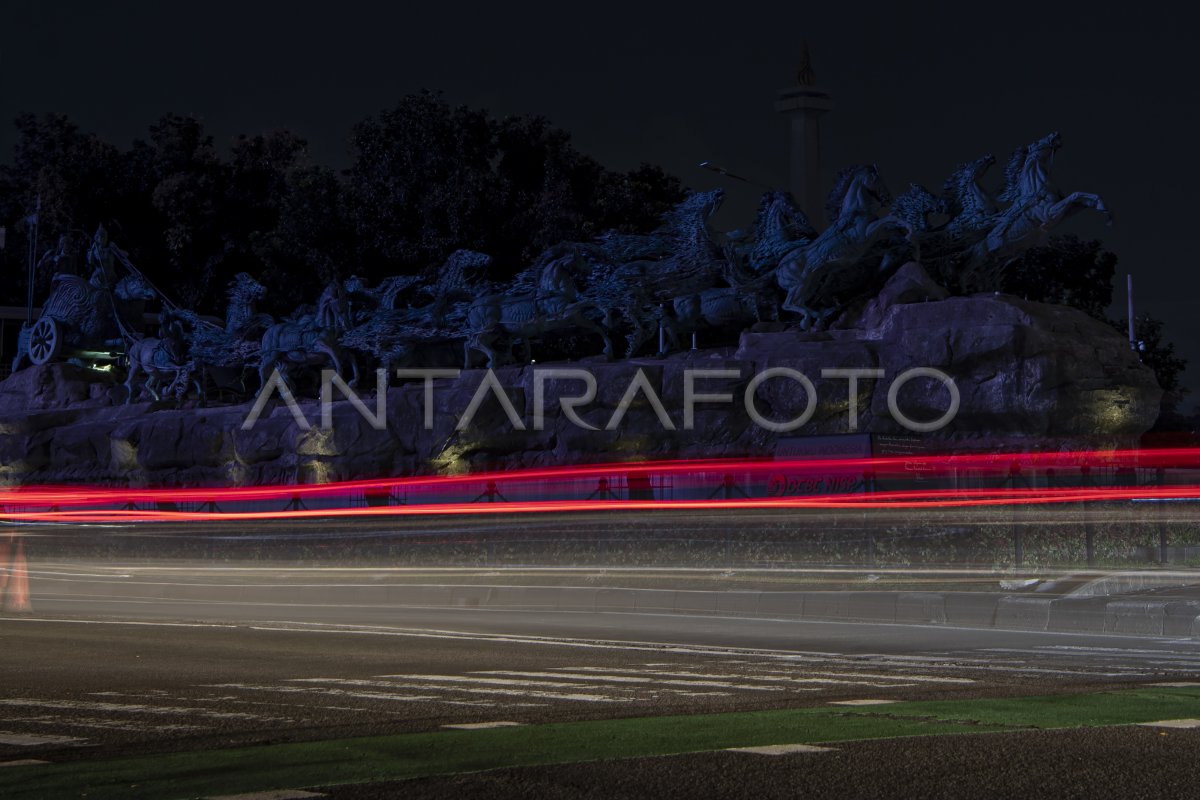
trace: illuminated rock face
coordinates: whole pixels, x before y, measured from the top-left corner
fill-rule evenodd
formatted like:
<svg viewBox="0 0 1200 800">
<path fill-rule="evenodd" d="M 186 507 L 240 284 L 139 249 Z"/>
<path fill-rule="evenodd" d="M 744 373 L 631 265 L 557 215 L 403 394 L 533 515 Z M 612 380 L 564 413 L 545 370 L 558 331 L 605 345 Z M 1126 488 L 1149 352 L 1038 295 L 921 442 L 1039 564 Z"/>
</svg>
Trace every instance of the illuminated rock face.
<svg viewBox="0 0 1200 800">
<path fill-rule="evenodd" d="M 983 447 L 998 444 L 1049 447 L 1130 445 L 1155 422 L 1161 393 L 1152 376 L 1116 331 L 1076 310 L 993 295 L 946 298 L 915 263 L 902 268 L 874 301 L 844 318 L 845 327 L 821 332 L 745 332 L 738 346 L 654 358 L 505 367 L 495 373 L 527 429 L 515 430 L 496 398 L 488 396 L 466 430 L 455 430 L 486 372 L 474 369 L 434 384 L 433 429 L 424 429 L 424 385 L 419 381 L 393 386 L 387 393 L 384 430 L 377 430 L 348 402 L 335 402 L 331 429 L 321 429 L 319 404 L 310 398 L 299 402 L 313 429 L 301 430 L 285 406 L 273 406 L 250 431 L 241 429 L 250 405 L 176 409 L 166 404 L 113 405 L 124 399 L 87 373 L 64 365 L 26 370 L 0 384 L 0 480 L 7 483 L 61 481 L 148 484 L 257 484 L 647 458 L 773 455 L 779 436 L 850 434 L 848 381 L 821 377 L 829 369 L 882 369 L 883 378 L 859 381 L 858 433 L 909 433 L 890 414 L 887 393 L 897 376 L 914 367 L 934 367 L 952 378 L 961 396 L 958 414 L 943 430 L 925 435 L 935 448 Z M 756 425 L 744 408 L 745 390 L 753 375 L 781 366 L 804 374 L 814 383 L 818 400 L 807 423 L 784 435 Z M 544 379 L 544 429 L 534 429 L 535 369 L 584 368 L 596 376 L 596 400 L 577 408 L 579 419 L 599 430 L 580 428 L 563 413 L 559 400 L 582 394 L 582 384 L 565 377 Z M 754 408 L 769 420 L 793 419 L 804 411 L 809 400 L 794 379 L 770 379 L 754 391 Z M 917 378 L 897 392 L 897 404 L 911 420 L 934 420 L 947 409 L 948 391 L 935 382 Z M 697 403 L 691 431 L 684 424 L 685 370 L 737 370 L 740 378 L 698 378 L 696 392 L 732 394 L 732 403 Z M 614 430 L 604 430 L 639 368 L 669 415 L 675 430 L 664 427 L 643 395 L 639 395 Z M 374 394 L 363 388 L 363 402 L 374 412 Z"/>
</svg>

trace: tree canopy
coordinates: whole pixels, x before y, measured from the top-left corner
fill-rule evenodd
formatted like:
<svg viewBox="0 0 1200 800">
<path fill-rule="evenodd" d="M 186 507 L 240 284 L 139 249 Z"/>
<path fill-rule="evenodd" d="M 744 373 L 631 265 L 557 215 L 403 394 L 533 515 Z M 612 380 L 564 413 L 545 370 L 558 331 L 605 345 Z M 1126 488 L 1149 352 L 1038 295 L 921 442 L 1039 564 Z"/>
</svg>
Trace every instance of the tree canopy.
<svg viewBox="0 0 1200 800">
<path fill-rule="evenodd" d="M 350 135 L 350 167 L 342 172 L 311 162 L 304 139 L 286 130 L 239 136 L 220 148 L 198 119 L 168 113 L 148 128 L 147 135 L 123 150 L 81 129 L 62 114 L 20 116 L 15 122 L 18 136 L 11 161 L 0 166 L 0 224 L 8 226 L 8 247 L 0 253 L 0 267 L 12 278 L 4 283 L 0 302 L 23 303 L 27 228 L 21 222 L 41 199 L 39 250 L 48 250 L 64 233 L 80 244 L 102 223 L 155 283 L 184 304 L 215 313 L 222 306 L 225 284 L 241 270 L 257 275 L 270 287 L 269 308 L 280 313 L 316 296 L 329 279 L 357 274 L 373 282 L 389 275 L 417 273 L 465 246 L 491 254 L 500 279 L 515 273 L 548 246 L 563 240 L 586 240 L 607 229 L 641 233 L 655 228 L 659 216 L 685 195 L 679 180 L 647 164 L 626 173 L 611 171 L 575 148 L 569 135 L 538 115 L 497 118 L 482 110 L 450 106 L 438 93 L 420 92 L 355 125 Z M 39 275 L 41 293 L 49 275 Z"/>
</svg>

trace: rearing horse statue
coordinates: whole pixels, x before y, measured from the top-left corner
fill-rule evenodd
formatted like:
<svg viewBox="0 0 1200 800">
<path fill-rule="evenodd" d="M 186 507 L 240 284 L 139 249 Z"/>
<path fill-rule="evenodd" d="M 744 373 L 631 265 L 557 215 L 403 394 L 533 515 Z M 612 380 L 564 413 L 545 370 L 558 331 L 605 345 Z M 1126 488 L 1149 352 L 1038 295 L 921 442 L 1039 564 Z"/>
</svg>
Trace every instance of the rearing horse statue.
<svg viewBox="0 0 1200 800">
<path fill-rule="evenodd" d="M 913 231 L 908 223 L 891 215 L 880 217 L 881 212 L 890 206 L 891 196 L 880 177 L 876 165 L 851 167 L 842 171 L 830 195 L 826 210 L 833 222 L 814 241 L 793 250 L 783 258 L 776 272 L 776 280 L 787 295 L 782 307 L 802 315 L 801 327 L 805 329 L 823 323 L 855 295 L 868 288 L 876 278 L 900 264 L 892 247 L 878 258 L 868 258 L 869 252 L 878 242 L 901 234 L 911 238 Z"/>
<path fill-rule="evenodd" d="M 1099 195 L 1087 192 L 1075 191 L 1064 197 L 1049 177 L 1054 155 L 1061 145 L 1061 136 L 1056 132 L 1014 152 L 1006 169 L 1006 185 L 998 200 L 1010 203 L 998 216 L 994 225 L 983 240 L 970 249 L 970 263 L 980 263 L 990 258 L 1003 257 L 1036 244 L 1048 234 L 1049 229 L 1081 210 L 1093 209 L 1106 214 L 1106 224 L 1112 225 L 1113 217 Z"/>
</svg>

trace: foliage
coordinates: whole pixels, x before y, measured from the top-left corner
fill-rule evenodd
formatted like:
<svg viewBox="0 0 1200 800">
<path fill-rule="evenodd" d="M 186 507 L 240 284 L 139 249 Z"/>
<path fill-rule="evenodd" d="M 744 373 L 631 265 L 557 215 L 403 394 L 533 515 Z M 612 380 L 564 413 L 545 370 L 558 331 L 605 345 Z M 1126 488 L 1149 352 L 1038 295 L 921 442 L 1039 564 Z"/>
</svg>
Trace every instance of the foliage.
<svg viewBox="0 0 1200 800">
<path fill-rule="evenodd" d="M 1099 240 L 1084 241 L 1073 235 L 1050 236 L 1048 243 L 1025 250 L 1006 266 L 1001 282 L 1002 291 L 1036 301 L 1073 306 L 1100 320 L 1107 320 L 1106 313 L 1112 300 L 1113 282 L 1117 260 L 1115 255 L 1102 249 Z"/>
<path fill-rule="evenodd" d="M 1159 430 L 1183 427 L 1183 420 L 1178 417 L 1178 406 L 1189 392 L 1182 384 L 1181 377 L 1187 365 L 1187 360 L 1176 355 L 1174 344 L 1164 340 L 1164 322 L 1147 314 L 1135 316 L 1134 336 L 1138 344 L 1140 360 L 1154 371 L 1157 382 L 1164 393 L 1161 403 L 1160 419 L 1155 427 Z M 1112 323 L 1124 335 L 1127 331 L 1127 317 Z"/>
<path fill-rule="evenodd" d="M 660 215 L 684 197 L 679 180 L 648 164 L 628 173 L 613 172 L 574 148 L 569 135 L 536 115 L 496 119 L 484 111 L 450 106 L 436 93 L 421 92 L 355 125 L 350 137 L 352 164 L 343 174 L 309 161 L 304 140 L 288 130 L 238 136 L 225 148 L 218 147 L 200 120 L 168 113 L 148 128 L 147 136 L 123 151 L 80 129 L 63 115 L 23 115 L 16 120 L 18 135 L 11 162 L 0 166 L 0 225 L 8 226 L 7 248 L 0 252 L 0 266 L 10 278 L 0 289 L 0 303 L 24 303 L 28 227 L 22 223 L 41 197 L 39 254 L 68 234 L 79 267 L 88 236 L 102 223 L 154 283 L 181 302 L 203 312 L 220 313 L 227 282 L 240 271 L 258 275 L 269 289 L 268 310 L 280 314 L 317 295 L 331 278 L 356 274 L 373 281 L 395 274 L 413 274 L 441 262 L 458 247 L 491 253 L 500 279 L 518 272 L 546 247 L 563 240 L 588 240 L 608 228 L 634 234 L 654 229 Z M 42 292 L 49 275 L 39 274 Z"/>
</svg>

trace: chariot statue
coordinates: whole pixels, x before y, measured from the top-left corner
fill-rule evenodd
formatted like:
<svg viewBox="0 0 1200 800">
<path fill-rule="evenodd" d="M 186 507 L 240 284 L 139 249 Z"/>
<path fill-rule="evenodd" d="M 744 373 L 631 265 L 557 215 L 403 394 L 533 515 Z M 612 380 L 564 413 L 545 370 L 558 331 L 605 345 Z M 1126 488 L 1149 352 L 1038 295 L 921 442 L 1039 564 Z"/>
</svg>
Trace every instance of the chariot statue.
<svg viewBox="0 0 1200 800">
<path fill-rule="evenodd" d="M 52 278 L 50 294 L 43 304 L 39 317 L 30 325 L 23 326 L 19 336 L 18 352 L 13 364 L 14 372 L 27 364 L 40 365 L 71 359 L 94 365 L 110 364 L 121 359 L 125 351 L 126 337 L 142 330 L 145 302 L 158 298 L 157 292 L 147 279 L 130 264 L 126 255 L 108 241 L 107 233 L 101 225 L 94 238 L 87 260 L 93 267 L 92 280 L 68 273 L 57 273 Z M 126 275 L 118 276 L 118 265 L 125 268 Z"/>
</svg>

